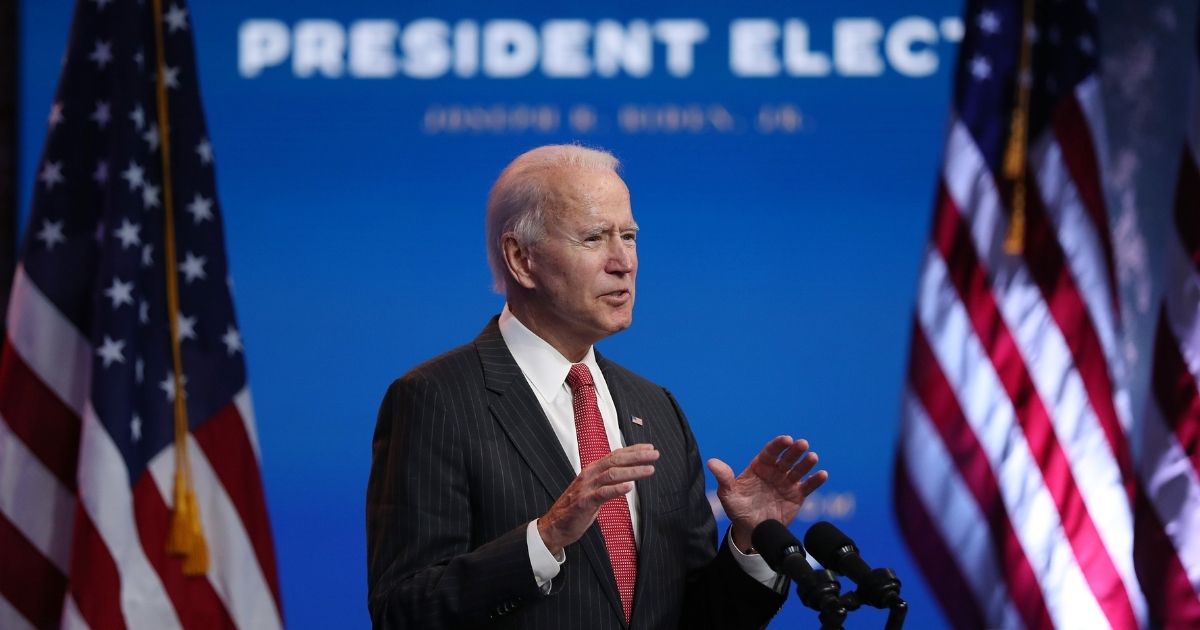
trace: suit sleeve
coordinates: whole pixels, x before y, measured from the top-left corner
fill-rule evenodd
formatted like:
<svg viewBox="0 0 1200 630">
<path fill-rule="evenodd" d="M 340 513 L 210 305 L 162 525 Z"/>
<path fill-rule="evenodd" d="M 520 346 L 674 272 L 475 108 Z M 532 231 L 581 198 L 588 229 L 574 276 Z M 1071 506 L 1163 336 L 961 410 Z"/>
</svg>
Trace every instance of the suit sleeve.
<svg viewBox="0 0 1200 630">
<path fill-rule="evenodd" d="M 434 385 L 415 373 L 392 383 L 380 407 L 373 443 L 372 464 L 367 493 L 368 606 L 374 628 L 398 629 L 411 628 L 429 629 L 479 627 L 539 596 L 529 559 L 525 523 L 498 538 L 472 548 L 471 526 L 472 520 L 467 472 L 455 419 L 448 414 L 443 396 Z"/>
<path fill-rule="evenodd" d="M 674 408 L 687 444 L 687 458 L 691 480 L 689 492 L 690 498 L 687 509 L 691 511 L 687 522 L 695 524 L 688 530 L 687 561 L 690 565 L 679 628 L 744 629 L 764 628 L 785 602 L 785 596 L 763 585 L 744 571 L 738 564 L 728 546 L 727 536 L 723 536 L 718 550 L 715 545 L 716 526 L 705 488 L 705 482 L 697 443 L 682 411 L 670 392 L 666 392 Z"/>
</svg>

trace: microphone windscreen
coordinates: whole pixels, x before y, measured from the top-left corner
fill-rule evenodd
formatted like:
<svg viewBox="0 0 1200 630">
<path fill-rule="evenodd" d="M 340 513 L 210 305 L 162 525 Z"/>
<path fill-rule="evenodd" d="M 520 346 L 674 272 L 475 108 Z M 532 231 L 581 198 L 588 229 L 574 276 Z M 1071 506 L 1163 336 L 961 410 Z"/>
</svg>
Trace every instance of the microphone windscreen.
<svg viewBox="0 0 1200 630">
<path fill-rule="evenodd" d="M 757 525 L 752 534 L 752 542 L 755 548 L 773 570 L 777 571 L 790 546 L 802 550 L 801 542 L 779 521 L 773 519 L 769 519 Z"/>
<path fill-rule="evenodd" d="M 838 566 L 840 561 L 840 550 L 846 547 L 855 548 L 853 541 L 845 534 L 829 522 L 822 521 L 814 524 L 805 534 L 804 543 L 807 550 L 822 566 L 841 572 Z"/>
</svg>

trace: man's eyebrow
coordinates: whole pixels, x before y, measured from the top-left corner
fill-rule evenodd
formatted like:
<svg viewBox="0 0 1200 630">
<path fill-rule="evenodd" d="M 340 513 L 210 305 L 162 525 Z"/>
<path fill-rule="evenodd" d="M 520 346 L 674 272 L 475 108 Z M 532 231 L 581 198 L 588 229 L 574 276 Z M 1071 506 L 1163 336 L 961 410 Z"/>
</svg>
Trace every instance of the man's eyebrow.
<svg viewBox="0 0 1200 630">
<path fill-rule="evenodd" d="M 621 233 L 633 232 L 635 233 L 640 232 L 640 228 L 636 222 L 615 228 L 611 223 L 601 222 L 583 226 L 578 233 L 586 236 L 597 235 L 614 230 Z"/>
</svg>

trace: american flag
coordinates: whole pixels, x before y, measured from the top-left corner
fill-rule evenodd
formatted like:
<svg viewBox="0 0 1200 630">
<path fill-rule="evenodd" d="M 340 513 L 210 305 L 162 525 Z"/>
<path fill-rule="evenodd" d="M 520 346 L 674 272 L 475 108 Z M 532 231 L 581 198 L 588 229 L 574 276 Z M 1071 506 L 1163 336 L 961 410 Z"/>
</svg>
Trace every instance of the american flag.
<svg viewBox="0 0 1200 630">
<path fill-rule="evenodd" d="M 213 154 L 204 123 L 188 11 L 183 0 L 80 0 L 77 5 L 35 185 L 31 211 L 11 294 L 0 371 L 0 627 L 193 627 L 275 628 L 283 623 L 273 546 L 260 475 L 258 449 L 241 341 L 233 311 L 213 169 Z"/>
<path fill-rule="evenodd" d="M 956 83 L 930 241 L 920 274 L 895 480 L 895 503 L 901 531 L 953 627 L 965 628 L 1136 628 L 1146 625 L 1149 611 L 1134 566 L 1134 501 L 1136 482 L 1129 438 L 1132 417 L 1119 341 L 1120 325 L 1111 239 L 1100 176 L 1106 147 L 1097 73 L 1097 9 L 1094 1 L 969 0 L 956 70 Z"/>
<path fill-rule="evenodd" d="M 1152 620 L 1165 628 L 1200 628 L 1200 392 L 1200 186 L 1200 50 L 1189 68 L 1191 91 L 1187 137 L 1183 143 L 1173 217 L 1173 232 L 1167 237 L 1164 295 L 1158 314 L 1149 400 L 1141 428 L 1141 442 L 1138 465 L 1145 491 L 1136 505 L 1135 558 L 1150 603 Z"/>
</svg>

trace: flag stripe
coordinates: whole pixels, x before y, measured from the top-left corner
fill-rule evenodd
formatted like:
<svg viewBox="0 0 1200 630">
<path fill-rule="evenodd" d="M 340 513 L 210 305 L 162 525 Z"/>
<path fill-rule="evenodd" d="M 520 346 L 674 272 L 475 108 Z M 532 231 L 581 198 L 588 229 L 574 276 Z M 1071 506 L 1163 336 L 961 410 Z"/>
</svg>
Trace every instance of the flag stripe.
<svg viewBox="0 0 1200 630">
<path fill-rule="evenodd" d="M 1187 455 L 1194 470 L 1200 475 L 1200 394 L 1197 390 L 1197 384 L 1180 355 L 1178 341 L 1172 333 L 1164 309 L 1160 309 L 1160 314 L 1155 342 L 1154 361 L 1155 368 L 1152 374 L 1152 389 L 1164 420 L 1180 446 Z"/>
<path fill-rule="evenodd" d="M 55 625 L 60 612 L 67 584 L 65 575 L 54 566 L 4 515 L 0 514 L 0 568 L 0 597 L 8 601 L 21 616 L 38 627 L 51 627 Z"/>
<path fill-rule="evenodd" d="M 249 387 L 243 387 L 234 397 L 234 403 L 243 422 L 243 429 L 246 434 L 251 446 L 256 462 L 261 463 L 261 450 L 259 446 L 255 416 L 253 410 L 252 399 Z"/>
<path fill-rule="evenodd" d="M 1182 153 L 1179 178 L 1177 183 L 1174 210 L 1174 223 L 1179 237 L 1182 241 L 1186 253 L 1190 259 L 1195 270 L 1200 271 L 1200 210 L 1200 170 L 1191 151 L 1186 146 Z"/>
<path fill-rule="evenodd" d="M 1074 367 L 1081 377 L 1110 449 L 1131 495 L 1133 479 L 1131 456 L 1113 401 L 1114 389 L 1108 373 L 1108 356 L 1104 351 L 1094 324 L 1072 275 L 1065 264 L 1065 256 L 1049 224 L 1046 209 L 1038 195 L 1030 195 L 1026 207 L 1027 242 L 1025 249 L 1025 257 L 1032 276 L 1039 286 L 1052 315 L 1067 343 L 1074 361 Z M 1030 189 L 1035 189 L 1037 182 L 1031 179 L 1028 183 Z"/>
<path fill-rule="evenodd" d="M 1016 533 L 1031 565 L 1040 569 L 1039 577 L 1044 600 L 1055 625 L 1062 625 L 1069 615 L 1084 623 L 1100 622 L 1103 615 L 1072 553 L 1052 497 L 1042 478 L 1034 454 L 1017 421 L 1014 408 L 997 373 L 993 370 L 986 349 L 974 331 L 966 308 L 948 277 L 947 265 L 933 249 L 927 256 L 918 291 L 917 314 L 923 333 L 939 365 L 953 367 L 942 370 L 967 422 L 987 456 Z M 960 366 L 976 366 L 964 371 Z"/>
<path fill-rule="evenodd" d="M 1166 536 L 1161 522 L 1143 495 L 1139 494 L 1136 513 L 1138 533 L 1135 543 L 1135 556 L 1138 561 L 1142 583 L 1148 598 L 1153 622 L 1161 628 L 1200 628 L 1200 601 L 1171 542 Z"/>
<path fill-rule="evenodd" d="M 127 619 L 133 619 L 162 628 L 178 628 L 180 624 L 158 576 L 149 562 L 137 536 L 138 527 L 134 515 L 131 488 L 124 462 L 116 446 L 92 409 L 88 407 L 85 411 L 80 453 L 80 467 L 89 471 L 88 476 L 81 476 L 79 496 L 89 519 L 102 543 L 88 545 L 84 556 L 78 546 L 73 548 L 73 568 L 71 579 L 73 584 L 83 584 L 84 580 L 77 581 L 74 560 L 81 555 L 91 561 L 104 552 L 112 559 L 121 577 L 121 597 L 117 598 Z M 89 614 L 88 606 L 78 590 L 74 590 L 84 617 L 92 626 L 107 627 L 95 622 Z M 99 584 L 89 581 L 82 590 L 102 588 Z M 78 540 L 79 522 L 77 518 L 76 535 Z"/>
<path fill-rule="evenodd" d="M 1091 329 L 1110 364 L 1123 364 L 1117 341 L 1119 311 L 1113 310 L 1113 285 L 1105 269 L 1107 262 L 1103 248 L 1110 246 L 1105 240 L 1111 239 L 1107 225 L 1096 223 L 1069 168 L 1069 158 L 1080 150 L 1069 145 L 1055 136 L 1046 135 L 1032 149 L 1031 160 L 1039 188 L 1038 209 L 1046 214 L 1056 242 L 1060 248 L 1061 264 L 1067 269 L 1089 318 Z M 1103 413 L 1117 419 L 1112 393 L 1100 397 L 1092 404 Z"/>
<path fill-rule="evenodd" d="M 83 618 L 73 597 L 68 593 L 64 606 L 61 624 L 61 630 L 90 630 L 90 628 Z"/>
<path fill-rule="evenodd" d="M 188 441 L 188 455 L 192 469 L 192 478 L 205 532 L 209 535 L 210 553 L 210 582 L 238 627 L 266 630 L 281 627 L 280 613 L 275 604 L 250 539 L 224 487 L 217 477 L 208 458 L 193 438 Z M 174 451 L 167 448 L 151 462 L 149 471 L 163 497 L 169 497 L 174 472 Z"/>
<path fill-rule="evenodd" d="M 933 240 L 944 259 L 958 296 L 967 310 L 974 331 L 981 341 L 1010 400 L 1014 402 L 1014 411 L 1047 489 L 1053 499 L 1067 537 L 1087 581 L 1108 618 L 1115 624 L 1136 627 L 1136 618 L 1120 574 L 1106 551 L 1097 528 L 1080 495 L 1080 488 L 1071 471 L 1071 464 L 1054 432 L 1050 417 L 1035 387 L 1014 339 L 1001 316 L 985 272 L 980 265 L 965 225 L 957 211 L 939 212 Z M 1031 242 L 1028 249 L 1037 247 Z"/>
<path fill-rule="evenodd" d="M 1162 306 L 1166 314 L 1166 324 L 1178 343 L 1176 349 L 1185 368 L 1194 380 L 1200 381 L 1200 273 L 1195 270 L 1187 254 L 1183 251 L 1180 239 L 1171 236 L 1167 243 L 1166 275 Z"/>
<path fill-rule="evenodd" d="M 282 609 L 277 579 L 276 562 L 270 536 L 270 528 L 257 457 L 237 405 L 231 403 L 225 407 L 212 419 L 194 432 L 194 438 L 204 452 L 216 476 L 226 493 L 247 533 L 259 565 L 266 579 L 277 609 Z"/>
<path fill-rule="evenodd" d="M 989 288 L 1015 341 L 1041 399 L 1048 405 L 1049 417 L 1066 453 L 1067 459 L 1089 513 L 1108 515 L 1094 523 L 1129 593 L 1135 594 L 1131 602 L 1139 619 L 1145 614 L 1132 560 L 1132 518 L 1128 504 L 1128 486 L 1132 481 L 1132 471 L 1124 475 L 1111 452 L 1119 448 L 1128 462 L 1131 458 L 1112 404 L 1112 394 L 1090 397 L 1061 329 L 1050 324 L 1051 315 L 1041 293 L 1033 284 L 1022 258 L 1007 254 L 1001 244 L 1008 226 L 1000 206 L 1000 198 L 989 175 L 976 171 L 984 165 L 967 131 L 956 123 L 951 129 L 944 190 L 966 224 L 977 252 L 984 258 L 985 278 L 993 279 Z M 1119 432 L 1107 445 L 1095 408 L 1108 409 L 1110 431 Z M 1070 224 L 1073 229 L 1092 227 L 1081 211 L 1060 213 L 1066 216 L 1079 215 L 1078 219 L 1060 219 L 1060 224 Z M 1066 192 L 1065 197 L 1074 197 L 1069 185 L 1056 184 L 1056 188 Z M 1085 246 L 1089 240 L 1076 235 L 1070 242 Z M 1102 306 L 1108 302 L 1102 290 L 1095 298 Z M 945 212 L 947 200 L 939 196 L 939 212 Z"/>
<path fill-rule="evenodd" d="M 0 513 L 64 576 L 69 570 L 70 546 L 70 533 L 75 501 L 74 495 L 59 482 L 8 428 L 6 418 L 0 417 Z"/>
<path fill-rule="evenodd" d="M 125 585 L 111 554 L 81 503 L 77 505 L 73 534 L 73 545 L 70 576 L 70 591 L 80 616 L 90 627 L 117 630 L 125 627 L 125 619 L 122 613 L 122 590 Z"/>
<path fill-rule="evenodd" d="M 1196 391 L 1200 373 L 1200 220 L 1196 217 L 1200 202 L 1200 174 L 1195 157 L 1200 134 L 1200 64 L 1193 63 L 1191 70 L 1191 120 L 1183 148 L 1175 191 L 1174 234 L 1167 237 L 1164 294 L 1158 313 L 1149 396 L 1141 432 L 1140 474 L 1144 490 L 1136 499 L 1138 536 L 1135 554 L 1139 572 L 1149 597 L 1153 623 L 1165 628 L 1200 628 L 1200 440 L 1200 397 Z"/>
<path fill-rule="evenodd" d="M 935 426 L 949 457 L 957 466 L 959 479 L 969 488 L 978 507 L 984 515 L 991 536 L 990 549 L 995 555 L 995 563 L 1005 568 L 1003 574 L 1009 592 L 1026 628 L 1052 628 L 1053 624 L 1036 578 L 1014 530 L 998 484 L 985 452 L 968 423 L 942 370 L 921 328 L 917 326 L 913 331 L 910 371 L 910 385 L 919 398 L 930 422 Z"/>
<path fill-rule="evenodd" d="M 7 333 L 9 342 L 31 372 L 37 375 L 77 417 L 81 417 L 89 394 L 91 374 L 92 349 L 88 341 L 31 280 L 26 273 L 23 265 L 19 264 L 14 275 L 7 317 Z"/>
<path fill-rule="evenodd" d="M 1113 250 L 1101 185 L 1098 161 L 1100 156 L 1093 141 L 1094 134 L 1103 133 L 1102 120 L 1093 121 L 1085 112 L 1082 102 L 1099 102 L 1099 80 L 1093 76 L 1081 83 L 1070 97 L 1064 98 L 1053 113 L 1053 132 L 1061 151 L 1062 162 L 1092 224 L 1099 245 L 1090 251 L 1103 261 L 1095 271 L 1102 273 L 1106 281 L 1108 301 L 1104 308 L 1092 308 L 1095 313 L 1103 312 L 1115 315 L 1120 314 Z"/>
<path fill-rule="evenodd" d="M 26 365 L 6 339 L 0 354 L 0 412 L 15 438 L 20 440 L 70 492 L 74 492 L 76 480 L 79 428 L 78 418 Z"/>
<path fill-rule="evenodd" d="M 9 630 L 35 630 L 36 627 L 32 624 L 0 593 L 0 627 Z"/>
<path fill-rule="evenodd" d="M 1124 374 L 1124 360 L 1117 345 L 1117 311 L 1113 310 L 1111 283 L 1105 272 L 1108 261 L 1107 226 L 1103 221 L 1103 208 L 1082 208 L 1076 183 L 1063 167 L 1081 149 L 1080 145 L 1061 146 L 1049 138 L 1034 149 L 1032 158 L 1036 173 L 1028 176 L 1040 185 L 1041 196 L 1032 194 L 1026 205 L 1026 259 L 1035 276 L 1057 327 L 1042 327 L 1040 319 L 1029 325 L 1052 331 L 1052 336 L 1065 342 L 1070 354 L 1060 362 L 1049 361 L 1058 353 L 1048 352 L 1042 344 L 1025 342 L 1022 327 L 1014 329 L 1042 397 L 1049 405 L 1049 417 L 1062 444 L 1090 515 L 1105 515 L 1094 522 L 1107 551 L 1120 576 L 1137 620 L 1145 619 L 1146 611 L 1132 556 L 1133 516 L 1130 502 L 1136 482 L 1127 434 L 1130 416 L 1127 392 L 1113 383 L 1113 374 Z M 1043 377 L 1047 373 L 1072 384 L 1080 380 L 1086 396 L 1087 408 L 1064 404 L 1064 391 Z M 1063 107 L 1076 116 L 1084 116 L 1075 98 L 1067 98 Z M 1089 151 L 1083 160 L 1094 170 L 1095 159 Z M 1086 81 L 1076 91 L 1084 94 L 1095 80 Z M 1006 317 L 1011 324 L 1016 318 L 1006 308 Z"/>
<path fill-rule="evenodd" d="M 898 522 L 902 535 L 908 540 L 910 545 L 919 545 L 928 552 L 916 555 L 916 560 L 925 574 L 943 576 L 929 584 L 954 628 L 982 628 L 986 626 L 985 618 L 976 601 L 974 594 L 968 587 L 968 581 L 939 534 L 937 524 L 926 511 L 922 502 L 912 487 L 907 473 L 908 464 L 901 452 L 897 458 L 895 471 L 894 500 L 899 517 Z"/>
<path fill-rule="evenodd" d="M 1040 187 L 1037 210 L 1046 213 L 1055 242 L 1061 247 L 1058 258 L 1047 262 L 1062 266 L 1071 279 L 1071 285 L 1059 286 L 1059 290 L 1076 290 L 1087 316 L 1088 332 L 1093 335 L 1109 363 L 1120 361 L 1116 330 L 1116 313 L 1111 310 L 1109 282 L 1104 272 L 1104 261 L 1100 252 L 1102 236 L 1109 231 L 1096 225 L 1085 208 L 1063 160 L 1071 150 L 1048 137 L 1034 149 L 1031 159 L 1036 168 L 1036 180 Z M 1112 386 L 1106 378 L 1097 385 L 1110 390 L 1093 396 L 1093 406 L 1105 419 L 1122 429 L 1113 399 Z"/>
<path fill-rule="evenodd" d="M 142 548 L 146 550 L 147 558 L 161 580 L 184 629 L 229 628 L 235 627 L 208 580 L 203 576 L 184 576 L 182 557 L 167 554 L 167 540 L 170 524 L 171 514 L 152 478 L 144 475 L 133 488 L 134 511 L 139 524 L 138 532 Z"/>
<path fill-rule="evenodd" d="M 911 389 L 906 392 L 902 405 L 905 434 L 915 439 L 902 443 L 900 452 L 910 467 L 914 461 L 922 462 L 919 470 L 908 469 L 908 481 L 925 514 L 938 514 L 936 533 L 942 544 L 955 552 L 955 560 L 974 596 L 974 605 L 994 625 L 1007 628 L 1019 628 L 1025 625 L 1011 600 L 1002 575 L 1003 567 L 997 564 L 998 556 L 992 546 L 994 541 L 972 491 L 957 474 L 949 453 L 941 442 L 926 409 L 922 407 L 915 393 Z"/>
<path fill-rule="evenodd" d="M 1143 434 L 1145 454 L 1143 477 L 1145 504 L 1151 504 L 1156 512 L 1152 521 L 1146 520 L 1144 524 L 1157 523 L 1162 527 L 1162 531 L 1140 533 L 1169 540 L 1177 560 L 1185 567 L 1200 568 L 1200 538 L 1190 534 L 1200 531 L 1200 478 L 1188 461 L 1188 455 L 1175 440 L 1157 406 L 1152 403 L 1147 406 L 1146 421 Z M 1140 563 L 1150 562 L 1160 566 L 1166 561 L 1160 558 L 1139 558 Z M 1200 593 L 1200 573 L 1191 577 L 1195 590 Z"/>
<path fill-rule="evenodd" d="M 1074 389 L 1073 381 L 1078 377 L 1072 360 L 1062 365 L 1049 364 L 1047 357 L 1071 352 L 1060 329 L 1041 325 L 1040 318 L 1031 314 L 1048 312 L 1049 306 L 1025 289 L 1030 280 L 1028 268 L 1015 258 L 1004 251 L 1002 244 L 1007 228 L 1007 220 L 1001 209 L 1000 198 L 968 131 L 957 121 L 951 127 L 944 181 L 947 191 L 969 229 L 977 252 L 992 277 L 996 279 L 991 288 L 1006 320 L 1017 335 L 1019 345 L 1027 356 L 1038 356 L 1038 362 L 1032 366 L 1039 391 L 1054 402 L 1055 416 L 1078 413 L 1075 409 L 1061 407 L 1055 396 L 1065 389 Z M 1111 400 L 1100 396 L 1099 403 L 1091 405 L 1093 409 L 1107 410 L 1108 425 L 1119 431 L 1120 426 Z M 1115 437 L 1108 440 L 1112 450 L 1114 441 L 1121 443 Z M 1072 221 L 1073 226 L 1081 226 L 1081 221 Z M 1035 334 L 1026 334 L 1031 325 Z M 1096 400 L 1097 396 L 1089 396 L 1089 402 Z M 1027 326 L 1018 325 L 1023 321 L 1030 322 Z M 1126 453 L 1128 448 L 1115 447 Z M 1093 381 L 1092 392 L 1097 389 Z M 1064 352 L 1056 350 L 1060 345 Z"/>
<path fill-rule="evenodd" d="M 1032 276 L 1042 290 L 1043 298 L 1060 330 L 1074 360 L 1074 369 L 1082 379 L 1093 411 L 1096 415 L 1112 455 L 1121 471 L 1121 477 L 1132 495 L 1133 465 L 1122 427 L 1112 400 L 1114 393 L 1108 370 L 1108 359 L 1074 277 L 1064 262 L 1066 258 L 1045 214 L 1045 206 L 1039 196 L 1029 196 L 1025 211 L 1027 229 L 1025 255 Z M 1038 182 L 1030 180 L 1029 185 L 1036 186 Z"/>
</svg>

